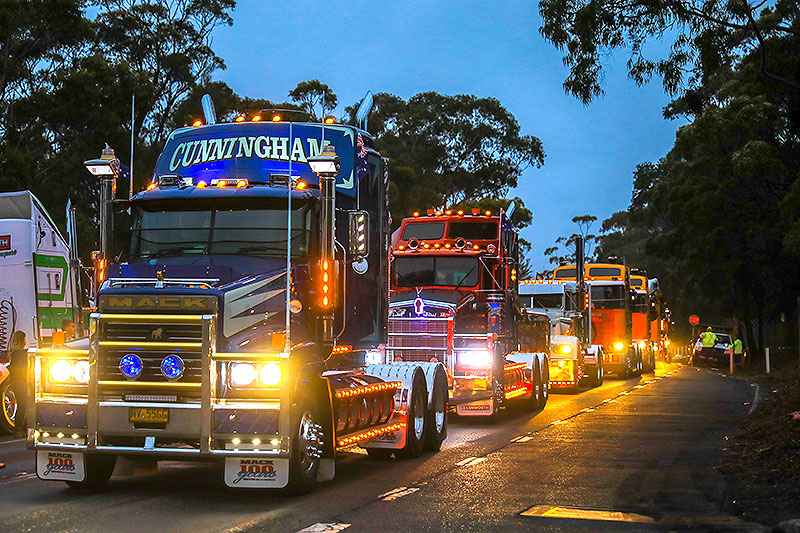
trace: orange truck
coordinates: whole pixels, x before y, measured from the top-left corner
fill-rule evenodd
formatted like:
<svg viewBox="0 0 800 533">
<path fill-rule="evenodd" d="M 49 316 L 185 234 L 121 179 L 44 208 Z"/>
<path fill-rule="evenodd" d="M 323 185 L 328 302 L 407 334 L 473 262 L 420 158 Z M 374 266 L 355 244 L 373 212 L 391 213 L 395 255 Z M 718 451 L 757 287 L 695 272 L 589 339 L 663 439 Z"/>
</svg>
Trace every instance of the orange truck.
<svg viewBox="0 0 800 533">
<path fill-rule="evenodd" d="M 633 292 L 632 313 L 632 340 L 641 352 L 643 371 L 647 372 L 655 370 L 655 348 L 650 341 L 650 322 L 649 317 L 651 306 L 648 279 L 644 272 L 633 269 L 630 278 L 630 285 Z"/>
<path fill-rule="evenodd" d="M 613 373 L 624 378 L 641 373 L 642 369 L 641 349 L 633 342 L 632 323 L 632 304 L 629 269 L 624 265 L 608 263 L 597 263 L 585 265 L 585 281 L 590 294 L 591 316 L 591 343 L 603 346 L 603 365 L 606 373 Z M 577 276 L 577 265 L 564 265 L 554 269 L 554 280 L 575 281 Z"/>
</svg>

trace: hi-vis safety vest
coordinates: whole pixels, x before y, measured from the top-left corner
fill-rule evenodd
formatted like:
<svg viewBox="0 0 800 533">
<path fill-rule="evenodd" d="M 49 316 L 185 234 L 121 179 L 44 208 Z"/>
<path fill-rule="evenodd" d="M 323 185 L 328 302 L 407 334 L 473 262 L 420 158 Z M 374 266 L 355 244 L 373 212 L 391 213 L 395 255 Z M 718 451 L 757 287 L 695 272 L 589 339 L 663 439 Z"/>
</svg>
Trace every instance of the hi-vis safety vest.
<svg viewBox="0 0 800 533">
<path fill-rule="evenodd" d="M 706 332 L 701 335 L 701 341 L 702 347 L 707 348 L 714 347 L 716 343 L 716 335 L 712 332 Z"/>
<path fill-rule="evenodd" d="M 740 339 L 736 339 L 733 343 L 733 350 L 734 354 L 742 354 L 743 352 L 743 347 L 742 342 Z"/>
</svg>

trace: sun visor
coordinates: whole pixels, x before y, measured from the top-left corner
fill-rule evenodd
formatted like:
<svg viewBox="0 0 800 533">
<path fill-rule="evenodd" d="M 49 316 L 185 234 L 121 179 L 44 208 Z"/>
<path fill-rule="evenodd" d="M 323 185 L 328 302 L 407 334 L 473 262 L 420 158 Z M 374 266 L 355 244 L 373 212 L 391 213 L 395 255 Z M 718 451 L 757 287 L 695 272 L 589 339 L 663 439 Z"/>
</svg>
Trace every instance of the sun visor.
<svg viewBox="0 0 800 533">
<path fill-rule="evenodd" d="M 244 122 L 179 129 L 171 134 L 157 163 L 154 176 L 177 174 L 184 178 L 190 178 L 195 185 L 201 181 L 208 183 L 216 179 L 246 179 L 251 183 L 270 183 L 277 174 L 283 183 L 289 174 L 291 158 L 291 175 L 294 180 L 300 179 L 313 186 L 319 184 L 319 179 L 307 163 L 308 157 L 319 154 L 323 142 L 332 144 L 341 160 L 341 170 L 336 183 L 338 192 L 351 196 L 356 195 L 356 181 L 369 173 L 364 143 L 366 135 L 351 127 L 316 124 L 265 122 Z"/>
</svg>

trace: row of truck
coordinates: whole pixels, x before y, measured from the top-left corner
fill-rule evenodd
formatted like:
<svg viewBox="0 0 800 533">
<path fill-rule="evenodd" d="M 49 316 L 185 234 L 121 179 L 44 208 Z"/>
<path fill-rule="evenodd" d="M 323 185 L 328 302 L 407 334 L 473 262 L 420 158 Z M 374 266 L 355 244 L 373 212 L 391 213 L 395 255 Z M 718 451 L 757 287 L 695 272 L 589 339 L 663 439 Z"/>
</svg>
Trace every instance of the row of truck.
<svg viewBox="0 0 800 533">
<path fill-rule="evenodd" d="M 333 477 L 337 453 L 357 445 L 375 459 L 417 457 L 426 450 L 437 451 L 447 436 L 448 415 L 492 418 L 509 405 L 536 412 L 544 407 L 551 389 L 600 384 L 607 371 L 625 376 L 651 368 L 666 339 L 666 311 L 655 281 L 620 264 L 577 264 L 557 268 L 551 280 L 519 280 L 519 240 L 510 220 L 514 206 L 502 212 L 429 211 L 404 219 L 392 234 L 388 202 L 388 168 L 365 128 L 370 99 L 364 99 L 359 126 L 295 121 L 284 111 L 265 110 L 257 117 L 218 124 L 209 101 L 204 101 L 205 122 L 171 132 L 146 189 L 123 200 L 115 196 L 124 167 L 109 149 L 85 166 L 99 181 L 100 250 L 93 254 L 90 312 L 84 319 L 80 307 L 84 294 L 73 221 L 66 239 L 30 192 L 0 195 L 0 310 L 0 353 L 7 352 L 14 332 L 25 331 L 28 344 L 27 390 L 15 390 L 3 382 L 3 415 L 6 428 L 24 423 L 39 477 L 83 488 L 102 488 L 120 461 L 151 464 L 160 460 L 217 460 L 224 464 L 224 483 L 237 488 L 285 488 L 300 494 Z M 65 343 L 54 332 L 63 318 L 74 319 L 87 335 Z M 26 420 L 14 420 L 18 405 L 28 405 Z"/>
</svg>

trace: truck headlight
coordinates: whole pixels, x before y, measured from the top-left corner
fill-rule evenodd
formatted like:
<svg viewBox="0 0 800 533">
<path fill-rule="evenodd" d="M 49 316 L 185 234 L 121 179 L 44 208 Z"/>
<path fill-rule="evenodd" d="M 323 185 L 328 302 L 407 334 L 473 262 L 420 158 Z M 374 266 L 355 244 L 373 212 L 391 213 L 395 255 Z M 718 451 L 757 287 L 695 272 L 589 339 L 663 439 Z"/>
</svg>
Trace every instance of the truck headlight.
<svg viewBox="0 0 800 533">
<path fill-rule="evenodd" d="M 83 384 L 87 384 L 89 380 L 89 374 L 90 366 L 88 361 L 84 360 L 79 360 L 81 361 L 76 361 L 72 367 L 72 375 L 73 379 L 79 383 Z"/>
<path fill-rule="evenodd" d="M 231 365 L 230 374 L 231 384 L 238 387 L 245 387 L 251 385 L 256 380 L 258 373 L 254 364 L 250 363 L 234 363 Z"/>
<path fill-rule="evenodd" d="M 282 374 L 280 365 L 277 363 L 269 362 L 262 365 L 259 372 L 259 378 L 262 383 L 267 386 L 275 386 L 279 384 L 281 380 Z"/>
<path fill-rule="evenodd" d="M 458 358 L 459 365 L 472 368 L 485 368 L 491 366 L 491 354 L 487 351 L 480 350 L 476 351 L 465 351 L 459 353 Z"/>
<path fill-rule="evenodd" d="M 619 342 L 614 343 L 614 349 L 619 352 L 619 351 L 623 351 L 623 350 L 625 346 L 623 342 Z"/>
<path fill-rule="evenodd" d="M 641 341 L 638 343 L 638 347 L 643 350 L 647 347 L 647 343 L 645 341 Z"/>
<path fill-rule="evenodd" d="M 555 352 L 567 355 L 572 353 L 573 349 L 572 345 L 570 344 L 560 344 L 555 346 Z"/>
<path fill-rule="evenodd" d="M 63 383 L 69 381 L 73 374 L 73 363 L 68 360 L 60 359 L 51 363 L 49 370 L 50 377 L 54 382 Z"/>
</svg>

